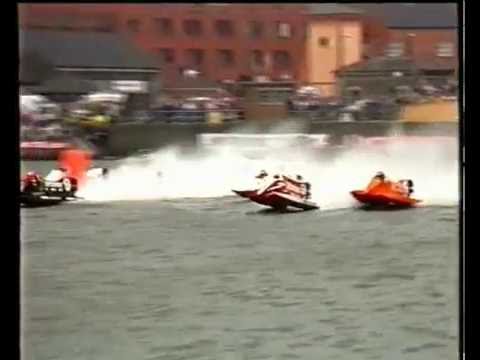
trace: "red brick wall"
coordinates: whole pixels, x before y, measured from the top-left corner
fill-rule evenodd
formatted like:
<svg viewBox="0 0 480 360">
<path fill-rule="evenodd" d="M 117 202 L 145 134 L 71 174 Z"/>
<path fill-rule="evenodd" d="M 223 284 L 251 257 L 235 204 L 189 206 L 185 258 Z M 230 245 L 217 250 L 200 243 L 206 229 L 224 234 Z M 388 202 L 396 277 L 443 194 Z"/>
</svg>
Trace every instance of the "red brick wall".
<svg viewBox="0 0 480 360">
<path fill-rule="evenodd" d="M 274 5 L 233 4 L 225 6 L 215 6 L 176 4 L 144 4 L 134 5 L 118 4 L 56 5 L 24 4 L 20 6 L 20 24 L 24 27 L 35 25 L 56 27 L 63 21 L 69 23 L 71 27 L 78 29 L 91 27 L 95 23 L 102 23 L 104 16 L 111 16 L 110 21 L 116 23 L 118 32 L 128 33 L 127 26 L 128 21 L 134 19 L 140 22 L 140 32 L 133 34 L 129 34 L 134 42 L 144 49 L 159 57 L 158 50 L 162 48 L 170 48 L 175 50 L 175 65 L 165 67 L 173 71 L 178 67 L 187 65 L 186 49 L 204 49 L 204 65 L 201 69 L 210 78 L 215 80 L 236 79 L 241 75 L 255 76 L 255 72 L 250 68 L 250 52 L 257 49 L 273 54 L 274 51 L 287 51 L 293 63 L 288 71 L 295 79 L 300 76 L 303 60 L 306 16 L 301 15 L 301 7 Z M 230 38 L 220 38 L 214 32 L 214 20 L 231 20 L 234 24 L 236 34 Z M 176 32 L 171 36 L 163 36 L 156 32 L 153 18 L 172 18 Z M 202 22 L 204 34 L 196 38 L 183 33 L 182 22 L 187 19 L 197 19 Z M 235 65 L 228 67 L 218 66 L 216 50 L 229 49 L 235 52 Z M 258 40 L 249 39 L 247 27 L 251 20 L 258 20 L 264 24 L 265 32 L 263 38 Z M 294 35 L 288 39 L 279 39 L 276 34 L 276 22 L 287 22 L 294 28 Z M 266 75 L 276 78 L 286 71 L 271 67 L 266 68 Z"/>
<path fill-rule="evenodd" d="M 385 50 L 389 43 L 394 42 L 400 42 L 404 43 L 404 47 L 407 54 L 411 54 L 416 59 L 422 60 L 429 59 L 433 59 L 437 57 L 437 46 L 439 43 L 450 42 L 454 44 L 455 52 L 455 58 L 457 58 L 457 29 L 387 29 L 384 24 L 377 20 L 366 18 L 364 22 L 364 37 L 365 45 L 363 54 L 370 57 L 381 56 L 385 55 Z M 409 37 L 409 34 L 414 34 L 414 37 Z"/>
<path fill-rule="evenodd" d="M 406 30 L 402 29 L 403 30 L 389 30 L 389 41 L 394 42 L 404 42 L 407 50 L 408 48 L 408 42 L 409 34 L 414 35 L 413 40 L 411 43 L 411 49 L 414 58 L 420 59 L 433 58 L 437 57 L 437 44 L 446 42 L 453 43 L 456 51 L 457 33 L 455 30 L 430 30 L 410 29 Z"/>
<path fill-rule="evenodd" d="M 364 32 L 363 36 L 364 44 L 364 56 L 371 57 L 381 56 L 384 54 L 384 50 L 388 42 L 389 36 L 389 32 L 383 23 L 376 19 L 364 18 L 363 25 Z"/>
</svg>

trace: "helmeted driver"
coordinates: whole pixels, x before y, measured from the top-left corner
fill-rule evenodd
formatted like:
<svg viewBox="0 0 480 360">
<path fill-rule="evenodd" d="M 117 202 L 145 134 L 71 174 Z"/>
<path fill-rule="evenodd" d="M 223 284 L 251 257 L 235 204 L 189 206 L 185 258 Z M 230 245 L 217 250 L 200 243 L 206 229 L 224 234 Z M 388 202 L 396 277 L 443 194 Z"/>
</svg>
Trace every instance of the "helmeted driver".
<svg viewBox="0 0 480 360">
<path fill-rule="evenodd" d="M 406 180 L 402 180 L 398 182 L 404 187 L 407 196 L 410 197 L 411 195 L 414 191 L 413 187 L 414 185 L 412 180 L 408 179 Z"/>
<path fill-rule="evenodd" d="M 383 182 L 384 180 L 385 182 L 386 177 L 384 173 L 381 171 L 379 171 L 375 174 L 374 179 L 376 179 Z"/>
<path fill-rule="evenodd" d="M 29 180 L 35 181 L 39 181 L 41 180 L 39 175 L 35 172 L 34 171 L 30 171 L 26 174 L 26 178 Z"/>
<path fill-rule="evenodd" d="M 372 179 L 369 184 L 367 188 L 367 190 L 380 184 L 380 183 L 384 183 L 387 182 L 385 174 L 381 171 L 378 171 Z"/>
<path fill-rule="evenodd" d="M 39 190 L 41 189 L 43 185 L 43 181 L 39 174 L 33 171 L 30 171 L 26 174 L 25 179 L 26 186 L 25 189 L 26 191 L 30 190 L 32 191 Z"/>
<path fill-rule="evenodd" d="M 258 179 L 263 179 L 268 176 L 268 174 L 265 170 L 261 170 L 259 174 L 255 177 Z"/>
<path fill-rule="evenodd" d="M 304 181 L 303 177 L 302 176 L 297 174 L 296 177 L 296 179 L 297 183 L 301 184 L 305 186 L 305 190 L 306 192 L 305 197 L 307 200 L 311 198 L 311 184 L 308 182 Z"/>
<path fill-rule="evenodd" d="M 413 181 L 409 179 L 408 181 L 407 179 L 407 183 L 408 195 L 410 198 L 410 195 L 414 192 L 414 188 L 413 190 L 414 185 Z"/>
</svg>

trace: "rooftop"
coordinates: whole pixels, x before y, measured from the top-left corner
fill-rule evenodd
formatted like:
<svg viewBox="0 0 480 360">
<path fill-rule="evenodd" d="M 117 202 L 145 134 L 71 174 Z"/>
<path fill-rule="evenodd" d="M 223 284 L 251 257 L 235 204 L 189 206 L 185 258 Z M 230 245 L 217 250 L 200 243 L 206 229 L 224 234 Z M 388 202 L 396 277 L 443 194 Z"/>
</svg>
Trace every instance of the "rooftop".
<svg viewBox="0 0 480 360">
<path fill-rule="evenodd" d="M 411 59 L 407 57 L 400 57 L 396 58 L 390 57 L 378 57 L 365 60 L 363 60 L 343 67 L 337 70 L 336 73 L 355 72 L 368 72 L 401 71 L 414 71 L 415 69 L 426 70 L 453 70 L 457 62 L 456 58 L 435 58 L 437 57 L 417 58 Z"/>
<path fill-rule="evenodd" d="M 314 4 L 306 4 L 307 10 L 310 15 L 354 15 L 363 13 L 362 9 L 355 8 L 349 5 L 349 6 L 344 5 L 336 3 L 318 3 Z"/>
<path fill-rule="evenodd" d="M 92 92 L 96 90 L 95 86 L 90 82 L 76 77 L 64 72 L 61 72 L 56 74 L 51 78 L 45 81 L 40 88 L 41 88 L 43 94 L 84 94 Z"/>
<path fill-rule="evenodd" d="M 21 58 L 26 53 L 36 53 L 56 67 L 113 68 L 156 70 L 157 66 L 153 59 L 131 44 L 129 40 L 118 34 L 107 33 L 79 32 L 35 31 L 20 31 L 19 36 L 19 43 Z"/>
<path fill-rule="evenodd" d="M 457 7 L 456 3 L 450 3 L 446 2 L 444 3 L 366 3 L 352 3 L 350 6 L 363 11 L 364 15 L 379 18 L 389 28 L 443 28 L 455 28 L 458 26 L 457 11 Z"/>
</svg>

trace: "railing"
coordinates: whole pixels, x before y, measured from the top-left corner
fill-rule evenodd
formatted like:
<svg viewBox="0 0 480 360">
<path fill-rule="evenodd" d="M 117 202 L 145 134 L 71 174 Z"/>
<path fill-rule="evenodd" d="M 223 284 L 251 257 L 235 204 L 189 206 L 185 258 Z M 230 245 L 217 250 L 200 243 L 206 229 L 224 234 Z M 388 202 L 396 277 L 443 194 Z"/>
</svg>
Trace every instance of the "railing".
<svg viewBox="0 0 480 360">
<path fill-rule="evenodd" d="M 132 123 L 175 123 L 182 124 L 215 123 L 219 123 L 239 121 L 244 119 L 243 110 L 237 109 L 193 110 L 182 109 L 178 110 L 152 110 L 139 113 L 134 113 L 124 117 L 119 121 L 123 123 L 127 122 Z"/>
<path fill-rule="evenodd" d="M 355 112 L 338 109 L 328 112 L 320 110 L 300 111 L 290 111 L 288 115 L 292 118 L 302 119 L 314 122 L 347 122 L 360 121 L 364 122 L 387 121 L 392 121 L 397 120 L 396 114 L 398 114 L 397 110 L 396 112 L 373 112 L 363 111 Z"/>
<path fill-rule="evenodd" d="M 397 120 L 400 108 L 397 104 L 384 104 L 375 102 L 364 106 L 359 106 L 343 104 L 324 104 L 316 106 L 311 106 L 305 109 L 299 109 L 291 108 L 288 113 L 290 117 L 308 120 L 312 122 L 323 122 L 327 121 L 331 122 L 336 121 L 344 122 L 353 121 L 388 121 Z"/>
<path fill-rule="evenodd" d="M 155 111 L 151 111 L 140 114 L 133 114 L 123 117 L 114 123 L 152 123 L 177 124 L 226 123 L 241 121 L 246 120 L 242 110 L 216 110 L 212 111 L 198 110 L 183 110 L 179 111 L 165 110 L 159 110 Z M 394 105 L 388 107 L 353 110 L 344 105 L 329 105 L 316 108 L 304 109 L 300 110 L 290 109 L 287 114 L 288 118 L 294 119 L 307 120 L 312 122 L 373 121 L 390 121 L 398 119 L 399 107 Z M 271 120 L 275 120 L 273 114 Z"/>
</svg>

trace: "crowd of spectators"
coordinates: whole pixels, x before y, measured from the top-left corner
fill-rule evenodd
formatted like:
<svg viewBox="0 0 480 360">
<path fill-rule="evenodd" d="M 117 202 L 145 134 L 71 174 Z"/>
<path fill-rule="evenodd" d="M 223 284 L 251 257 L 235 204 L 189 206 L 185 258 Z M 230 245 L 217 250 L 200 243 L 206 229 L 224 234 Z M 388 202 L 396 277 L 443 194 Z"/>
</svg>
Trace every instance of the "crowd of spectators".
<svg viewBox="0 0 480 360">
<path fill-rule="evenodd" d="M 458 84 L 455 80 L 450 80 L 436 86 L 424 79 L 422 79 L 413 87 L 405 85 L 393 87 L 389 94 L 381 95 L 364 95 L 361 88 L 357 86 L 349 89 L 350 91 L 347 96 L 335 98 L 324 97 L 319 90 L 313 87 L 299 87 L 287 101 L 287 107 L 290 114 L 294 116 L 313 119 L 321 121 L 336 121 L 344 119 L 355 120 L 394 120 L 399 111 L 401 106 L 407 104 L 427 102 L 433 99 L 452 99 L 456 98 L 458 90 Z"/>
</svg>

